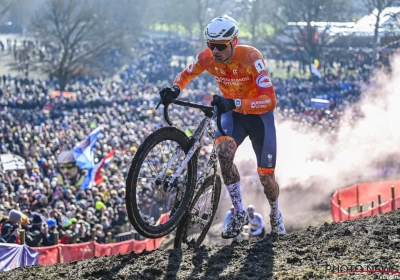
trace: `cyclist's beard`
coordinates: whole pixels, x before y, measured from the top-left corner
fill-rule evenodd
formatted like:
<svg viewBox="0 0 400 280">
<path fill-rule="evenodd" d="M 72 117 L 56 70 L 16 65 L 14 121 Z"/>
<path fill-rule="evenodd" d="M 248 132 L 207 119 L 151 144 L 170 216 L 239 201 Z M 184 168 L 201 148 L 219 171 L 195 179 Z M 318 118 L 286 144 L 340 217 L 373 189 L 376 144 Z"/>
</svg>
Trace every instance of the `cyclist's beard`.
<svg viewBox="0 0 400 280">
<path fill-rule="evenodd" d="M 230 44 L 230 49 L 231 49 L 230 53 L 225 59 L 223 55 L 217 55 L 219 54 L 215 55 L 213 54 L 214 61 L 221 63 L 224 63 L 230 59 L 234 54 L 233 46 L 231 45 Z"/>
</svg>

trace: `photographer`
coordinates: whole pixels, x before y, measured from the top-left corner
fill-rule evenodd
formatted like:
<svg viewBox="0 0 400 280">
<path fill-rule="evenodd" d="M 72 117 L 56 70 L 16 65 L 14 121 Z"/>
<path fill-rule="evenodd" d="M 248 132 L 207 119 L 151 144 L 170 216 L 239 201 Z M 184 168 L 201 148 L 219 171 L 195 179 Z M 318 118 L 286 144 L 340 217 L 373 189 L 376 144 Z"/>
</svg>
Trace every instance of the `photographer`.
<svg viewBox="0 0 400 280">
<path fill-rule="evenodd" d="M 17 210 L 12 209 L 9 214 L 9 215 L 8 219 L 3 219 L 1 231 L 1 238 L 0 242 L 5 243 L 14 243 L 18 244 L 20 243 L 19 236 L 19 232 L 20 224 L 24 224 L 29 222 L 29 221 L 28 217 L 21 212 Z"/>
</svg>

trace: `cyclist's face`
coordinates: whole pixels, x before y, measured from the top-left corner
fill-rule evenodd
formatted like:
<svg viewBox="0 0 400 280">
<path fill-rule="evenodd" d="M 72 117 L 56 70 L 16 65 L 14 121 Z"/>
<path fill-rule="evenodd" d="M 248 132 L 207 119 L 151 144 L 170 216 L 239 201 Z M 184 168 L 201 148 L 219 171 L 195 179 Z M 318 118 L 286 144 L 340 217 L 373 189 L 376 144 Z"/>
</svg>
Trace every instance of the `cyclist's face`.
<svg viewBox="0 0 400 280">
<path fill-rule="evenodd" d="M 231 57 L 233 57 L 234 53 L 234 51 L 233 42 L 230 42 L 226 44 L 208 44 L 208 45 L 211 50 L 213 55 L 214 61 L 219 62 L 228 62 Z"/>
</svg>

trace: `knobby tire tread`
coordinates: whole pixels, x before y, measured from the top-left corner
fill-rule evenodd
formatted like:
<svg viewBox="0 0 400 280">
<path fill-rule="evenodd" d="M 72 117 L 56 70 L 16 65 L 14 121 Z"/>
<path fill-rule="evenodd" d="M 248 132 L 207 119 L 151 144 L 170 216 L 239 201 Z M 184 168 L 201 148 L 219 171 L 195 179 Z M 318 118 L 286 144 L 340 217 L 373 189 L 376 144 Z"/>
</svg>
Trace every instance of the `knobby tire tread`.
<svg viewBox="0 0 400 280">
<path fill-rule="evenodd" d="M 185 216 L 182 218 L 177 228 L 174 243 L 174 248 L 181 248 L 181 245 L 184 240 L 185 236 L 187 232 L 190 221 L 190 213 L 200 197 L 209 186 L 213 184 L 213 176 L 207 177 L 197 193 L 190 206 L 186 212 Z M 222 184 L 220 176 L 216 175 L 215 177 L 216 183 L 215 181 L 214 195 L 212 203 L 213 203 L 213 208 L 211 216 L 210 221 L 203 229 L 196 242 L 196 246 L 194 247 L 199 247 L 203 241 L 209 230 L 214 219 L 218 206 L 221 193 L 221 186 Z"/>
<path fill-rule="evenodd" d="M 149 238 L 159 238 L 165 236 L 177 227 L 181 219 L 184 215 L 193 195 L 197 174 L 197 153 L 195 153 L 188 163 L 188 175 L 185 192 L 180 207 L 174 212 L 174 216 L 165 223 L 159 228 L 151 228 L 143 220 L 140 214 L 136 200 L 136 193 L 137 181 L 140 170 L 145 158 L 154 146 L 165 140 L 172 140 L 179 144 L 185 153 L 186 155 L 191 147 L 191 141 L 184 132 L 174 127 L 164 127 L 154 132 L 145 139 L 138 149 L 131 163 L 128 175 L 126 181 L 126 204 L 128 216 L 131 223 L 140 235 Z"/>
</svg>

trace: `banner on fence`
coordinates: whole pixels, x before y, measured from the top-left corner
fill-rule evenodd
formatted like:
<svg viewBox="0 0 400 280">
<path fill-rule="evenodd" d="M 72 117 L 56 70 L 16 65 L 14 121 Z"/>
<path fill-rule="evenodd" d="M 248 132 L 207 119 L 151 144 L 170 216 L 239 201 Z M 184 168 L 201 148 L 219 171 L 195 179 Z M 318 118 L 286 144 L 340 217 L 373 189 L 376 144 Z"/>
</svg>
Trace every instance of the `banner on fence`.
<svg viewBox="0 0 400 280">
<path fill-rule="evenodd" d="M 0 271 L 7 271 L 15 268 L 38 264 L 39 252 L 33 249 L 26 245 L 11 244 L 7 244 L 1 243 L 0 246 Z"/>
<path fill-rule="evenodd" d="M 42 265 L 51 265 L 57 263 L 65 263 L 80 260 L 93 258 L 94 256 L 101 257 L 119 254 L 126 254 L 131 252 L 140 253 L 145 250 L 150 251 L 156 250 L 160 246 L 162 241 L 165 237 L 154 239 L 146 239 L 141 241 L 132 239 L 121 242 L 109 244 L 100 244 L 94 241 L 77 244 L 62 244 L 46 247 L 31 248 L 26 245 L 8 244 L 0 245 L 0 270 L 8 270 L 27 265 L 33 265 L 37 264 Z M 168 220 L 169 214 L 167 213 L 161 215 L 161 216 L 157 223 L 163 223 Z"/>
</svg>

